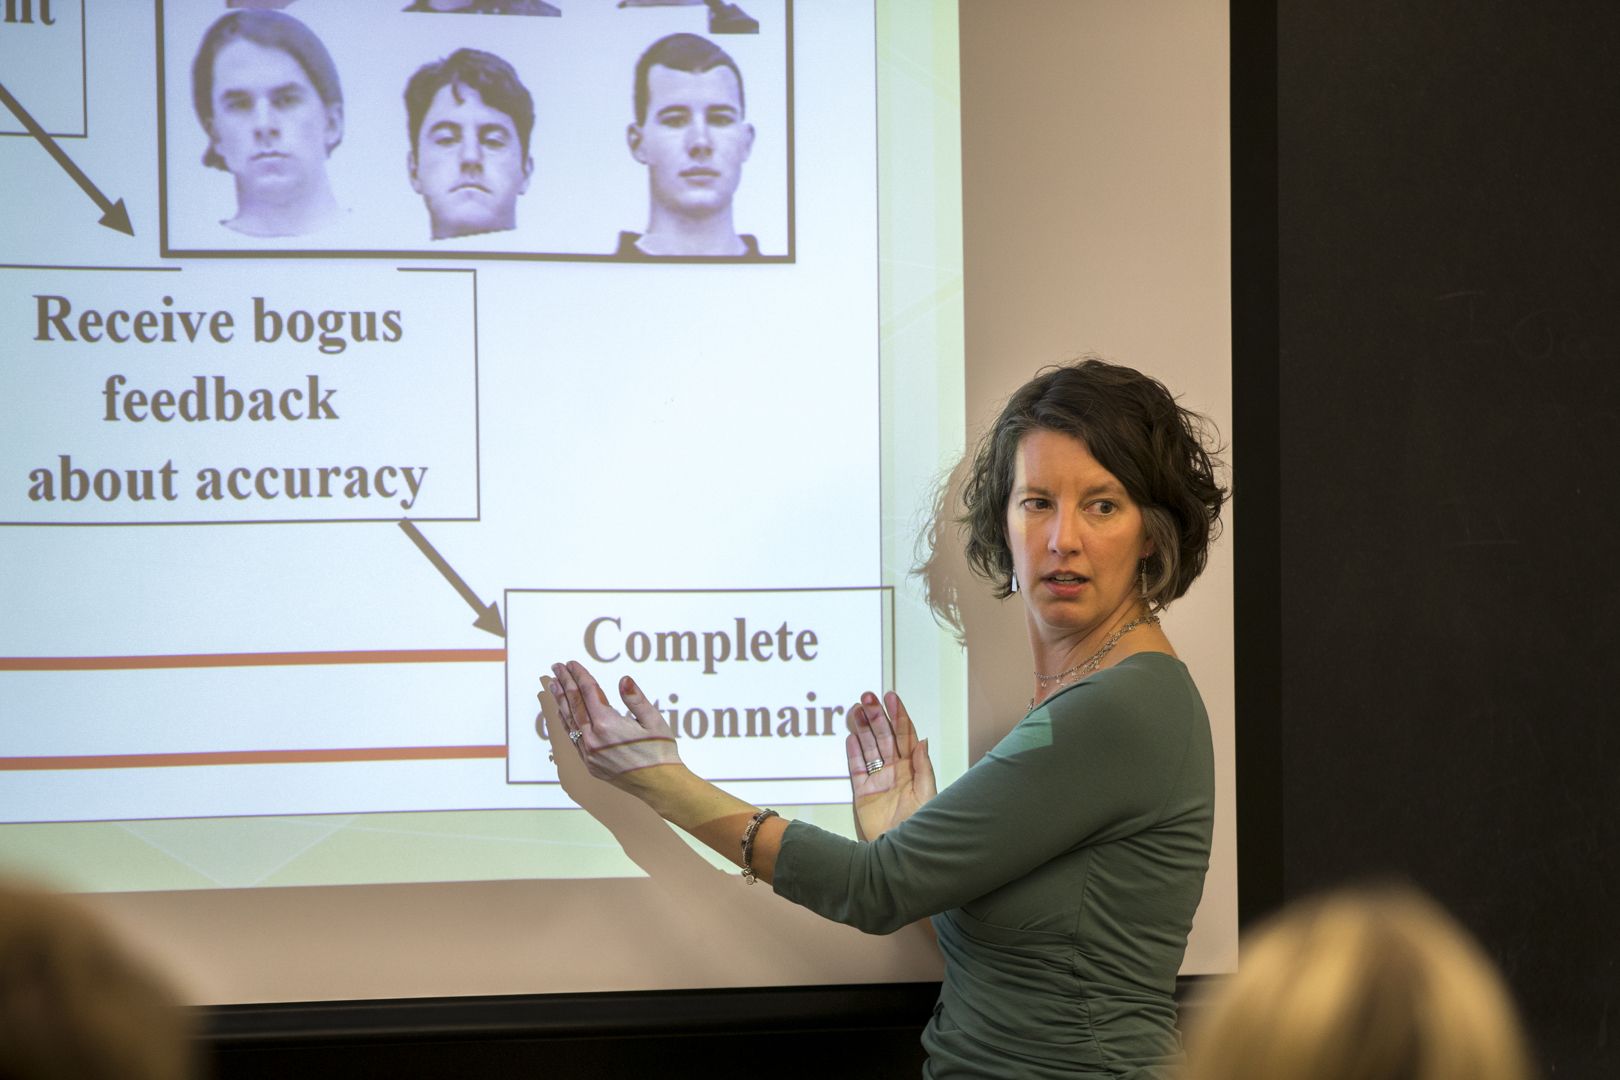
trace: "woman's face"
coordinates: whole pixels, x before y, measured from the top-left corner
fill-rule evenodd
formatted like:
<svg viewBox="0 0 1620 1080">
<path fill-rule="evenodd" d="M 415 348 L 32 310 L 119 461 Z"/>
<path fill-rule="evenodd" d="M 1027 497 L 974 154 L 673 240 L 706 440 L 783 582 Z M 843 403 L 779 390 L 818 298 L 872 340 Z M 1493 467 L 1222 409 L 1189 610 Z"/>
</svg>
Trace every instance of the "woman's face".
<svg viewBox="0 0 1620 1080">
<path fill-rule="evenodd" d="M 1014 480 L 1007 510 L 1007 532 L 1013 563 L 1032 628 L 1045 640 L 1081 636 L 1113 620 L 1136 604 L 1139 561 L 1153 551 L 1141 512 L 1120 481 L 1105 469 L 1077 437 L 1039 428 L 1023 436 L 1016 453 Z"/>
</svg>

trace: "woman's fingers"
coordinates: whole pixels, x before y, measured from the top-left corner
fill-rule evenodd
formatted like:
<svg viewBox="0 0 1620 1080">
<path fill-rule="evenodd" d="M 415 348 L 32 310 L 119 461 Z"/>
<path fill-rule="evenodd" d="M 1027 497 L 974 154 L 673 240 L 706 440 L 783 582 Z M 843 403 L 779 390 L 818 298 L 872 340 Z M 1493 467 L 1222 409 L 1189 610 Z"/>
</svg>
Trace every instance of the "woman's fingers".
<svg viewBox="0 0 1620 1080">
<path fill-rule="evenodd" d="M 549 732 L 555 761 L 556 745 L 566 737 L 583 759 L 586 748 L 583 743 L 584 735 L 581 723 L 583 713 L 577 687 L 567 677 L 567 673 L 562 665 L 553 665 L 551 677 L 546 687 L 556 705 L 559 726 Z"/>
<path fill-rule="evenodd" d="M 554 695 L 558 702 L 560 715 L 564 722 L 565 728 L 570 732 L 580 730 L 586 719 L 578 687 L 572 675 L 564 665 L 555 663 L 552 667 Z"/>
<path fill-rule="evenodd" d="M 873 726 L 873 713 L 881 711 L 868 706 L 866 699 L 872 695 L 866 694 L 852 710 L 850 729 L 858 740 L 862 756 L 861 769 L 865 772 L 867 763 L 879 760 L 888 760 L 883 758 Z"/>
<path fill-rule="evenodd" d="M 579 689 L 584 705 L 586 715 L 591 721 L 610 712 L 617 715 L 605 693 L 587 669 L 576 661 L 570 661 L 566 666 L 566 670 L 572 675 Z"/>
<path fill-rule="evenodd" d="M 628 676 L 618 686 L 631 713 L 628 717 L 613 707 L 595 678 L 582 664 L 572 662 L 553 665 L 549 690 L 556 702 L 564 730 L 554 733 L 554 741 L 566 736 L 573 742 L 591 775 L 626 788 L 628 776 L 653 766 L 681 764 L 675 737 L 659 712 Z"/>
<path fill-rule="evenodd" d="M 629 676 L 624 676 L 619 680 L 618 689 L 622 701 L 637 722 L 651 734 L 673 737 L 674 733 L 663 714 L 652 702 L 648 701 L 635 680 Z"/>
<path fill-rule="evenodd" d="M 890 691 L 884 695 L 884 700 L 893 729 L 898 757 L 910 758 L 917 744 L 916 732 L 902 701 L 897 693 Z"/>
<path fill-rule="evenodd" d="M 542 688 L 537 695 L 542 704 L 543 714 L 545 700 L 548 696 L 555 704 L 559 724 L 566 725 L 567 719 L 565 714 L 566 704 L 559 684 L 554 674 L 542 675 L 540 680 Z"/>
<path fill-rule="evenodd" d="M 901 758 L 896 741 L 895 728 L 875 694 L 866 692 L 862 699 L 874 738 L 876 753 L 875 757 L 880 758 L 886 763 L 894 763 Z"/>
<path fill-rule="evenodd" d="M 851 779 L 857 786 L 857 794 L 861 791 L 867 776 L 865 765 L 868 759 L 862 747 L 857 735 L 852 732 L 845 739 L 846 756 Z"/>
<path fill-rule="evenodd" d="M 938 793 L 935 776 L 929 753 L 928 740 L 922 740 L 915 745 L 910 757 L 910 761 L 912 769 L 913 789 L 919 803 L 926 801 Z"/>
</svg>

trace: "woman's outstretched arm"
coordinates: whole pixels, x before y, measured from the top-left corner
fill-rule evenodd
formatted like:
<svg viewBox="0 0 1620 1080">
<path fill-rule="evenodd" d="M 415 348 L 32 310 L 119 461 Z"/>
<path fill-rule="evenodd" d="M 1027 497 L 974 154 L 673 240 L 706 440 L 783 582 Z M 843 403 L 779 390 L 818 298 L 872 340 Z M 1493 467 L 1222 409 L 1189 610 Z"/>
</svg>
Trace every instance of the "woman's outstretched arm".
<svg viewBox="0 0 1620 1080">
<path fill-rule="evenodd" d="M 629 716 L 614 709 L 594 677 L 578 662 L 554 665 L 547 691 L 554 695 L 563 727 L 591 774 L 638 798 L 663 817 L 740 866 L 744 865 L 742 841 L 759 809 L 695 775 L 680 761 L 675 736 L 663 715 L 627 675 L 617 687 Z M 919 740 L 901 699 L 891 692 L 881 701 L 869 691 L 849 711 L 851 730 L 845 741 L 857 830 L 863 840 L 873 840 L 906 819 L 936 793 L 926 740 Z M 750 867 L 759 879 L 771 883 L 786 821 L 775 816 L 760 821 L 753 839 Z"/>
<path fill-rule="evenodd" d="M 578 662 L 554 665 L 547 690 L 554 696 L 563 727 L 591 774 L 638 798 L 666 820 L 679 827 L 739 866 L 743 865 L 742 840 L 758 809 L 697 776 L 680 761 L 675 738 L 665 719 L 628 675 L 617 686 L 629 716 L 614 709 L 594 677 Z M 751 869 L 760 880 L 771 883 L 786 823 L 777 816 L 760 822 L 752 844 Z"/>
</svg>

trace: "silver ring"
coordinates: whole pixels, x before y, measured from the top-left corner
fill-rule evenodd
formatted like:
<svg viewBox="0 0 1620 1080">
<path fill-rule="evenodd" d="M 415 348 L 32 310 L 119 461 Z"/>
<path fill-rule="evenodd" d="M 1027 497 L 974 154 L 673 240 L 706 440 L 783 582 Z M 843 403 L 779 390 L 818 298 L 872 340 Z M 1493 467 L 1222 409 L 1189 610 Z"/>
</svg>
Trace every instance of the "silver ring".
<svg viewBox="0 0 1620 1080">
<path fill-rule="evenodd" d="M 876 758 L 866 762 L 865 768 L 868 775 L 873 775 L 882 770 L 885 766 L 885 761 L 881 758 Z"/>
<path fill-rule="evenodd" d="M 569 731 L 568 736 L 573 743 L 577 745 L 582 740 L 583 736 L 582 732 L 577 730 Z"/>
</svg>

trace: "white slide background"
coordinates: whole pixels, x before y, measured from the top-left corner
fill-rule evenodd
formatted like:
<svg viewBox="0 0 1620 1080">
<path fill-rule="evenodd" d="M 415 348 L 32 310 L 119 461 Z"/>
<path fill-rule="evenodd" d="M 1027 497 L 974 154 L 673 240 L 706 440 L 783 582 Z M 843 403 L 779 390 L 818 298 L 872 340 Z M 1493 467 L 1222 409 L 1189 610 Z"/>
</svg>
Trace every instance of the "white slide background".
<svg viewBox="0 0 1620 1080">
<path fill-rule="evenodd" d="M 28 422 L 0 433 L 1 496 L 26 512 L 27 471 L 65 454 L 134 453 L 127 429 L 98 433 L 102 379 L 117 369 L 154 387 L 270 363 L 268 351 L 159 346 L 75 349 L 33 342 L 33 293 L 46 288 L 151 309 L 166 295 L 245 314 L 254 295 L 357 308 L 393 296 L 425 338 L 447 333 L 446 357 L 398 353 L 450 390 L 373 381 L 392 346 L 282 352 L 285 384 L 319 372 L 349 398 L 438 411 L 436 431 L 384 431 L 362 461 L 450 459 L 465 450 L 459 334 L 476 335 L 476 506 L 443 505 L 416 524 L 483 604 L 567 591 L 892 588 L 893 648 L 883 666 L 933 732 L 948 777 L 995 736 L 1023 637 L 1016 625 L 970 640 L 972 695 L 962 654 L 931 625 L 905 572 L 928 485 L 999 399 L 1036 367 L 1091 348 L 1157 373 L 1221 422 L 1229 413 L 1224 5 L 1088 3 L 1050 27 L 1013 0 L 964 13 L 964 87 L 983 105 L 968 127 L 971 350 L 964 370 L 955 5 L 886 0 L 874 5 L 840 0 L 795 3 L 793 147 L 763 145 L 739 192 L 739 221 L 770 253 L 788 251 L 787 206 L 794 210 L 793 260 L 764 265 L 626 265 L 591 260 L 616 228 L 638 228 L 643 182 L 622 148 L 629 72 L 602 75 L 602 103 L 538 109 L 550 147 L 565 146 L 570 112 L 592 133 L 543 160 L 514 236 L 424 252 L 420 204 L 381 194 L 349 198 L 372 223 L 326 245 L 284 245 L 262 259 L 163 255 L 152 5 L 85 0 L 81 50 L 26 49 L 30 76 L 72 98 L 43 123 L 107 196 L 128 202 L 135 239 L 96 226 L 97 207 L 25 134 L 0 136 L 0 163 L 27 194 L 0 218 L 0 409 L 26 394 Z M 507 738 L 526 701 L 503 641 L 471 627 L 473 611 L 379 506 L 339 523 L 0 525 L 0 658 L 362 651 L 464 654 L 464 662 L 76 672 L 0 669 L 0 756 L 460 747 L 500 756 L 0 772 L 0 818 L 0 833 L 0 865 L 90 892 L 101 909 L 183 971 L 198 1000 L 220 1002 L 858 982 L 936 978 L 938 958 L 924 934 L 871 940 L 752 891 L 614 795 L 569 789 L 587 810 L 536 810 L 538 784 L 508 784 Z M 1219 747 L 1231 748 L 1230 561 L 1218 550 L 1207 579 L 1175 612 L 1171 629 L 1206 693 Z M 184 85 L 169 90 L 169 248 L 179 253 L 223 210 L 201 166 Z M 1185 970 L 1228 971 L 1237 953 L 1229 756 L 1212 873 Z M 403 117 L 390 114 L 340 147 L 348 177 L 403 172 Z M 130 465 L 158 453 L 213 461 L 220 433 L 149 435 Z M 989 22 L 1053 40 L 1035 65 L 982 45 L 999 35 Z M 1008 72 L 1031 68 L 1089 73 L 1034 92 Z M 277 431 L 262 452 L 314 462 L 314 445 Z M 844 829 L 847 810 L 832 802 L 783 810 Z M 24 101 L 22 65 L 8 50 L 5 83 Z M 899 229 L 912 238 L 904 254 L 877 245 Z M 298 0 L 311 17 L 337 0 Z M 672 19 L 681 8 L 623 14 Z M 462 313 L 472 278 L 478 315 Z"/>
</svg>

